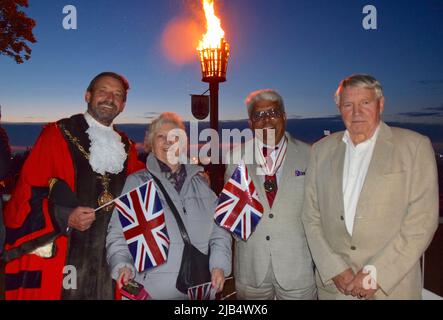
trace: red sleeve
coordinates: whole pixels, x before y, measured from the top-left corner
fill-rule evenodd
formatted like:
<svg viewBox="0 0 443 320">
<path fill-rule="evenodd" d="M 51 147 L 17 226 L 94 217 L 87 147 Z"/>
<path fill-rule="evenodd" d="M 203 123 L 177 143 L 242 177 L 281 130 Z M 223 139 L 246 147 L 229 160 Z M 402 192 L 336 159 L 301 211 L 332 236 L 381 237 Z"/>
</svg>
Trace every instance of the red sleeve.
<svg viewBox="0 0 443 320">
<path fill-rule="evenodd" d="M 56 227 L 53 219 L 49 214 L 47 197 L 49 189 L 48 185 L 50 178 L 57 178 L 65 180 L 72 189 L 74 189 L 74 172 L 71 155 L 67 144 L 62 134 L 56 124 L 53 123 L 46 126 L 42 131 L 33 148 L 23 166 L 16 186 L 12 194 L 11 199 L 6 205 L 4 209 L 4 216 L 7 236 L 6 241 L 6 250 L 16 248 L 27 243 L 25 251 L 29 251 L 31 247 L 29 242 L 36 241 L 38 246 L 38 239 L 55 232 Z"/>
<path fill-rule="evenodd" d="M 129 142 L 130 144 L 128 155 L 127 171 L 127 175 L 129 175 L 133 173 L 141 170 L 146 169 L 146 167 L 144 163 L 139 160 L 138 159 L 137 153 L 134 142 L 130 140 Z"/>
</svg>

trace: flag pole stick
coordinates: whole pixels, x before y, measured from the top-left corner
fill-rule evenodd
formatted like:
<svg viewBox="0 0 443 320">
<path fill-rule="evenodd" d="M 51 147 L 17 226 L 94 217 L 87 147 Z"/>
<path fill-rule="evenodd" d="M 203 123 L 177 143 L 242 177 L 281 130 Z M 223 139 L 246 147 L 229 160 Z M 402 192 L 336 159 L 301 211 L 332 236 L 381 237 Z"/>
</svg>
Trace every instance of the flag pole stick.
<svg viewBox="0 0 443 320">
<path fill-rule="evenodd" d="M 106 203 L 93 211 L 96 212 L 106 207 L 111 204 L 117 200 L 117 197 L 116 199 L 112 199 L 114 200 L 107 202 L 109 203 Z M 138 189 L 139 188 L 143 185 L 145 184 L 143 184 L 125 193 L 126 194 L 127 194 L 133 191 Z M 153 179 L 149 180 L 152 181 L 152 180 Z M 147 184 L 147 183 L 148 182 L 144 183 Z M 121 196 L 123 196 L 122 194 Z"/>
<path fill-rule="evenodd" d="M 94 210 L 94 212 L 96 212 L 110 205 L 114 202 L 115 202 L 116 199 L 113 199 L 113 200 L 105 204 Z"/>
<path fill-rule="evenodd" d="M 236 291 L 235 291 L 230 294 L 226 296 L 221 298 L 221 300 L 225 300 L 230 297 L 236 294 Z"/>
</svg>

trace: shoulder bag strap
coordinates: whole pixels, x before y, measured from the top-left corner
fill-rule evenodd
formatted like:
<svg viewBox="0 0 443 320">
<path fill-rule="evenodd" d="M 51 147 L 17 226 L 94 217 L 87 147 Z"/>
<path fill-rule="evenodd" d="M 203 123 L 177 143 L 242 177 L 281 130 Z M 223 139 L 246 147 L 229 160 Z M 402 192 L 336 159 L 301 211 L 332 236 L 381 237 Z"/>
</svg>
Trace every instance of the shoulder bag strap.
<svg viewBox="0 0 443 320">
<path fill-rule="evenodd" d="M 160 181 L 155 175 L 148 171 L 150 175 L 162 193 L 174 216 L 176 220 L 182 237 L 184 242 L 188 244 L 191 244 L 189 236 L 183 222 L 177 209 L 169 195 Z"/>
</svg>

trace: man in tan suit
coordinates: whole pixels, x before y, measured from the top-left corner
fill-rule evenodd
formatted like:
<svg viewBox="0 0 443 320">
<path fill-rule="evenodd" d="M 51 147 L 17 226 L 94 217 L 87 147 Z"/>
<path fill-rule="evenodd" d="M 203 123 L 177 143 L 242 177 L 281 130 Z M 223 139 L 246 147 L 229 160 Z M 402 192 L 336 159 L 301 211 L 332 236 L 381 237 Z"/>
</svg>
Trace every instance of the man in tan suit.
<svg viewBox="0 0 443 320">
<path fill-rule="evenodd" d="M 254 152 L 253 161 L 245 161 L 249 173 L 258 193 L 260 201 L 264 208 L 264 213 L 255 230 L 247 241 L 236 239 L 234 254 L 234 271 L 238 299 L 316 299 L 316 290 L 312 258 L 308 248 L 301 218 L 304 189 L 305 172 L 308 164 L 310 146 L 291 137 L 285 130 L 286 117 L 283 100 L 279 94 L 273 90 L 260 90 L 250 94 L 246 100 L 249 118 L 249 125 L 255 134 L 255 138 L 245 143 L 242 147 L 235 149 L 225 175 L 226 181 L 230 178 L 238 163 L 232 159 L 245 159 L 245 149 L 247 158 Z"/>
<path fill-rule="evenodd" d="M 428 138 L 408 130 L 390 127 L 380 120 L 384 107 L 384 99 L 381 84 L 370 75 L 354 75 L 341 82 L 336 93 L 336 102 L 347 130 L 333 134 L 314 144 L 306 180 L 303 220 L 308 241 L 316 267 L 316 278 L 320 299 L 343 299 L 355 297 L 361 299 L 421 299 L 422 286 L 419 259 L 431 241 L 438 224 L 438 191 L 437 172 L 434 151 Z"/>
</svg>

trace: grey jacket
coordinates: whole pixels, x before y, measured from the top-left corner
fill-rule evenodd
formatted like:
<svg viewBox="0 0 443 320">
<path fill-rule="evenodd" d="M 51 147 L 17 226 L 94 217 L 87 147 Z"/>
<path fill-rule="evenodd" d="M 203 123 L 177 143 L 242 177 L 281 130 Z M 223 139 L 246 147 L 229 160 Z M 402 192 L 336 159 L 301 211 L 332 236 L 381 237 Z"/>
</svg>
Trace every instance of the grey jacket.
<svg viewBox="0 0 443 320">
<path fill-rule="evenodd" d="M 210 270 L 217 268 L 223 269 L 226 277 L 231 273 L 231 251 L 232 237 L 228 232 L 215 224 L 213 218 L 217 202 L 217 198 L 205 181 L 198 173 L 202 171 L 201 167 L 194 165 L 185 165 L 187 176 L 180 193 L 180 195 L 162 173 L 156 159 L 151 153 L 147 160 L 147 166 L 152 174 L 159 178 L 177 208 L 190 237 L 192 244 L 202 252 L 207 254 L 210 245 Z M 115 209 L 109 225 L 106 244 L 108 265 L 109 264 L 112 278 L 117 279 L 119 270 L 123 267 L 129 267 L 136 276 L 135 280 L 143 284 L 153 299 L 184 299 L 188 297 L 176 289 L 176 280 L 180 266 L 184 244 L 174 216 L 160 191 L 159 194 L 164 209 L 166 225 L 170 241 L 167 263 L 141 273 L 135 272 L 134 263 L 123 234 L 117 211 Z M 127 178 L 122 195 L 149 180 L 149 173 L 145 170 L 132 174 Z"/>
<path fill-rule="evenodd" d="M 302 289 L 315 287 L 313 263 L 301 219 L 304 190 L 305 173 L 308 163 L 310 146 L 292 137 L 286 132 L 288 140 L 287 153 L 282 168 L 283 172 L 272 210 L 269 206 L 262 181 L 257 174 L 257 164 L 247 164 L 249 172 L 257 190 L 259 197 L 264 208 L 264 213 L 255 231 L 247 241 L 238 240 L 235 244 L 234 271 L 236 282 L 246 285 L 257 287 L 263 283 L 271 262 L 275 277 L 281 287 L 286 290 Z M 227 167 L 225 175 L 225 181 L 230 178 L 236 166 L 232 164 Z M 239 147 L 233 150 L 234 157 L 246 151 Z M 253 139 L 246 143 L 246 148 L 252 144 Z"/>
</svg>

